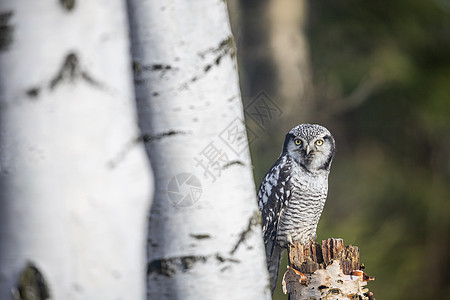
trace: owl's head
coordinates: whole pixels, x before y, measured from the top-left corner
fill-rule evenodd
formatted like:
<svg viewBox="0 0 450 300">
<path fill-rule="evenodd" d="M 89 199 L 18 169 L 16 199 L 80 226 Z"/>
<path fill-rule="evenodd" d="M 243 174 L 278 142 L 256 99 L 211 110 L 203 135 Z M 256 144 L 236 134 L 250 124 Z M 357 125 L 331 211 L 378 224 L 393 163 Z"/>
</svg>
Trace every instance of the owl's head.
<svg viewBox="0 0 450 300">
<path fill-rule="evenodd" d="M 283 154 L 286 154 L 290 156 L 306 170 L 310 172 L 323 170 L 328 171 L 330 170 L 331 164 L 335 151 L 335 142 L 333 137 L 329 131 L 323 126 L 315 124 L 302 124 L 292 128 L 286 136 L 283 148 Z"/>
</svg>

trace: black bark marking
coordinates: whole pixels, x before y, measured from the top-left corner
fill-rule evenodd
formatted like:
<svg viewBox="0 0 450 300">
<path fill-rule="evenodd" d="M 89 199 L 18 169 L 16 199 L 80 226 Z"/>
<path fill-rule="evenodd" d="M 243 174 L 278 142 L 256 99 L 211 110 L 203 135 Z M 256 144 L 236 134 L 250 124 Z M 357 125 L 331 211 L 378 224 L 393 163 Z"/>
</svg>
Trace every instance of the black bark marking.
<svg viewBox="0 0 450 300">
<path fill-rule="evenodd" d="M 229 262 L 236 263 L 240 263 L 240 261 L 236 259 L 231 258 L 227 258 L 220 255 L 221 254 L 216 254 L 215 257 L 218 262 L 222 263 Z"/>
<path fill-rule="evenodd" d="M 239 238 L 232 250 L 230 252 L 231 255 L 233 255 L 239 247 L 245 240 L 252 231 L 255 226 L 260 226 L 261 224 L 261 218 L 259 212 L 260 211 L 255 211 L 253 215 L 250 217 L 248 225 L 241 233 Z"/>
<path fill-rule="evenodd" d="M 147 275 L 152 274 L 150 273 L 155 273 L 169 277 L 171 277 L 177 273 L 181 272 L 183 273 L 187 271 L 192 268 L 195 264 L 200 262 L 205 263 L 209 257 L 205 256 L 183 256 L 181 257 L 175 257 L 163 259 L 157 259 L 152 261 L 148 263 L 147 270 Z"/>
<path fill-rule="evenodd" d="M 13 34 L 14 28 L 10 23 L 11 18 L 14 14 L 11 12 L 7 12 L 5 13 L 1 13 L 0 16 L 0 51 L 7 51 L 9 48 L 13 41 Z"/>
<path fill-rule="evenodd" d="M 85 71 L 81 69 L 80 64 L 78 57 L 75 53 L 71 52 L 66 57 L 62 66 L 60 70 L 54 78 L 50 81 L 49 88 L 53 90 L 55 88 L 61 83 L 65 81 L 72 83 L 78 78 L 81 78 L 89 84 L 96 87 L 101 88 L 102 84 L 91 76 L 90 74 Z"/>
<path fill-rule="evenodd" d="M 156 64 L 150 66 L 151 70 L 155 71 L 156 69 L 156 71 L 163 70 L 170 70 L 173 68 L 170 65 Z"/>
<path fill-rule="evenodd" d="M 137 79 L 135 76 L 134 78 L 134 82 L 136 85 L 140 85 L 146 83 L 147 81 L 147 79 Z"/>
<path fill-rule="evenodd" d="M 38 97 L 40 92 L 40 88 L 31 88 L 27 90 L 26 93 L 30 98 L 34 98 Z"/>
<path fill-rule="evenodd" d="M 136 61 L 132 61 L 132 68 L 135 73 L 139 73 L 143 70 L 142 69 L 141 65 L 137 62 Z"/>
<path fill-rule="evenodd" d="M 48 285 L 44 277 L 37 267 L 33 263 L 29 262 L 20 274 L 19 283 L 15 292 L 14 298 L 17 300 L 27 300 L 34 299 L 39 300 L 50 299 L 50 293 Z"/>
<path fill-rule="evenodd" d="M 153 142 L 151 141 L 159 140 L 166 137 L 177 135 L 188 135 L 192 134 L 192 132 L 180 131 L 170 130 L 172 131 L 165 132 L 158 134 L 154 135 L 146 134 L 142 135 L 142 137 L 141 138 L 144 143 Z"/>
<path fill-rule="evenodd" d="M 222 170 L 224 170 L 234 165 L 246 166 L 245 165 L 245 163 L 239 160 L 232 160 L 234 161 L 229 161 L 229 162 L 222 166 Z"/>
<path fill-rule="evenodd" d="M 206 55 L 214 55 L 213 60 L 206 64 L 203 68 L 202 74 L 195 75 L 188 80 L 181 84 L 178 88 L 179 91 L 187 89 L 190 84 L 206 76 L 207 73 L 211 70 L 214 65 L 219 65 L 223 57 L 230 55 L 234 59 L 236 54 L 236 50 L 232 34 L 225 39 L 221 41 L 217 47 L 213 48 L 209 48 L 208 50 L 197 53 L 202 59 L 206 59 Z"/>
<path fill-rule="evenodd" d="M 60 0 L 60 2 L 64 9 L 67 9 L 65 10 L 70 11 L 74 9 L 76 3 L 75 2 L 77 1 L 73 0 Z"/>
<path fill-rule="evenodd" d="M 105 88 L 105 86 L 97 80 L 92 77 L 89 73 L 81 69 L 78 57 L 75 53 L 71 52 L 65 57 L 62 67 L 54 77 L 54 78 L 49 81 L 48 88 L 53 91 L 57 86 L 64 82 L 73 83 L 76 79 L 80 79 L 95 87 L 100 88 Z M 26 95 L 33 100 L 37 100 L 41 92 L 45 88 L 37 86 L 32 87 L 25 91 Z"/>
<path fill-rule="evenodd" d="M 156 259 L 148 263 L 147 268 L 147 276 L 153 273 L 164 276 L 171 277 L 178 273 L 184 273 L 188 271 L 193 268 L 196 264 L 201 263 L 205 264 L 212 259 L 215 259 L 220 264 L 229 262 L 232 263 L 240 263 L 240 261 L 232 258 L 228 258 L 224 257 L 218 253 L 214 254 L 205 256 L 186 256 L 174 257 L 168 258 Z"/>
<path fill-rule="evenodd" d="M 79 63 L 77 55 L 74 53 L 69 53 L 66 57 L 65 59 L 62 67 L 54 79 L 51 80 L 50 84 L 50 88 L 53 89 L 61 82 L 66 79 L 70 81 L 73 81 L 79 72 Z"/>
<path fill-rule="evenodd" d="M 236 53 L 236 51 L 233 37 L 231 35 L 226 38 L 227 39 L 222 40 L 217 48 L 213 48 L 206 51 L 200 54 L 203 58 L 207 53 L 213 53 L 217 55 L 214 61 L 215 65 L 219 65 L 223 57 L 227 55 L 229 55 L 233 58 L 235 57 Z"/>
<path fill-rule="evenodd" d="M 102 87 L 102 84 L 91 76 L 91 75 L 84 71 L 81 72 L 81 77 L 87 82 L 93 86 L 100 87 Z"/>
<path fill-rule="evenodd" d="M 108 160 L 107 166 L 111 169 L 115 169 L 118 165 L 118 164 L 124 160 L 126 156 L 134 146 L 141 142 L 145 143 L 150 142 L 164 138 L 169 136 L 178 135 L 188 135 L 192 132 L 177 131 L 171 130 L 173 131 L 164 132 L 153 136 L 149 134 L 144 134 L 139 137 L 134 139 L 123 146 L 123 147 L 115 157 L 109 161 Z"/>
<path fill-rule="evenodd" d="M 215 63 L 217 65 L 219 65 L 221 60 L 223 56 L 224 55 L 220 55 L 216 58 Z"/>
<path fill-rule="evenodd" d="M 231 97 L 228 99 L 227 100 L 228 102 L 232 102 L 234 100 L 239 98 L 240 96 L 241 95 L 238 95 Z"/>
<path fill-rule="evenodd" d="M 194 238 L 200 240 L 205 239 L 209 239 L 212 237 L 208 234 L 190 234 L 190 236 Z"/>
<path fill-rule="evenodd" d="M 234 58 L 236 54 L 236 50 L 234 40 L 232 35 L 229 35 L 226 39 L 222 40 L 217 47 L 208 49 L 208 50 L 198 53 L 199 56 L 203 58 L 208 54 L 218 54 L 214 60 L 216 64 L 220 63 L 221 58 L 228 54 L 230 54 L 232 58 Z"/>
<path fill-rule="evenodd" d="M 138 144 L 141 140 L 140 138 L 134 138 L 134 139 L 123 146 L 123 147 L 116 156 L 107 163 L 108 168 L 113 169 L 114 169 L 124 160 L 126 156 L 131 150 L 134 146 Z"/>
<path fill-rule="evenodd" d="M 134 72 L 135 76 L 136 76 L 140 75 L 145 72 L 161 72 L 160 76 L 161 78 L 165 75 L 170 71 L 177 71 L 178 69 L 179 68 L 175 68 L 170 65 L 166 64 L 160 64 L 142 65 L 138 62 L 133 60 L 132 64 L 132 68 Z"/>
</svg>

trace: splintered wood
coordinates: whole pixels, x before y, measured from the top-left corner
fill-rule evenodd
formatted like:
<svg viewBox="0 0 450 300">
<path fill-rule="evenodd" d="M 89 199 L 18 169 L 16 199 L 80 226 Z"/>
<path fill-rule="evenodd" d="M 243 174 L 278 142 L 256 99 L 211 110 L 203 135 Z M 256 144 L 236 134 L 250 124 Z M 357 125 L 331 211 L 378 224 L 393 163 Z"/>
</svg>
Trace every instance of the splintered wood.
<svg viewBox="0 0 450 300">
<path fill-rule="evenodd" d="M 349 245 L 346 248 L 342 239 L 335 239 L 331 238 L 323 241 L 321 246 L 317 243 L 312 243 L 307 247 L 297 244 L 288 248 L 289 266 L 283 277 L 283 291 L 289 294 L 289 300 L 306 299 L 365 299 L 370 300 L 374 299 L 372 293 L 366 288 L 367 282 L 375 278 L 366 275 L 363 271 L 364 267 L 360 265 L 359 255 L 359 251 L 358 247 Z"/>
</svg>

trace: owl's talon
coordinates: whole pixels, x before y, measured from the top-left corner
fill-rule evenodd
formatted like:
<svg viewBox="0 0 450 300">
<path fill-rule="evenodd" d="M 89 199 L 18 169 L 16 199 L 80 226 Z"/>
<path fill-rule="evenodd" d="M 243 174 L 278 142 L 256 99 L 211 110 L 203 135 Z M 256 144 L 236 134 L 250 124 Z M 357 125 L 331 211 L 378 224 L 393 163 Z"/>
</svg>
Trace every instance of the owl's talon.
<svg viewBox="0 0 450 300">
<path fill-rule="evenodd" d="M 289 235 L 287 236 L 287 240 L 291 247 L 295 247 L 295 243 L 294 245 L 292 237 L 293 236 Z"/>
</svg>

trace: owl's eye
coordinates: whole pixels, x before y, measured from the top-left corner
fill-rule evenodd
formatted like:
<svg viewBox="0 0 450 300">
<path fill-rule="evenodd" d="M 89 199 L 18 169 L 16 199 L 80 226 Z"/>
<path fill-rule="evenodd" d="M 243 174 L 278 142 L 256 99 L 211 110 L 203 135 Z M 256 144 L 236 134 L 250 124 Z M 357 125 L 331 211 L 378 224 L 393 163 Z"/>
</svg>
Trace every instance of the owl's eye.
<svg viewBox="0 0 450 300">
<path fill-rule="evenodd" d="M 320 139 L 315 142 L 317 146 L 321 146 L 323 144 L 323 140 Z"/>
<path fill-rule="evenodd" d="M 299 139 L 298 138 L 294 139 L 295 146 L 296 145 L 301 145 L 302 141 Z"/>
</svg>

